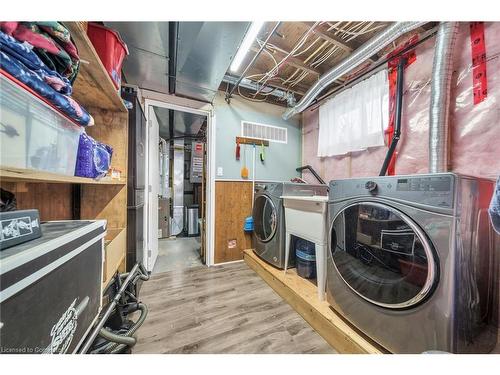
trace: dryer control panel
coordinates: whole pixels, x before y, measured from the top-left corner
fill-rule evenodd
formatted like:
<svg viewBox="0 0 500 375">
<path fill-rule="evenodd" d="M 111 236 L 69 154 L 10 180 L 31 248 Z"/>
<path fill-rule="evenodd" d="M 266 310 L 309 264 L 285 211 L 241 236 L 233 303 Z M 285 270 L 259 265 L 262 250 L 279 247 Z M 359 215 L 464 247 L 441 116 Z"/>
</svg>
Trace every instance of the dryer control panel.
<svg viewBox="0 0 500 375">
<path fill-rule="evenodd" d="M 446 209 L 452 209 L 454 201 L 454 193 L 457 175 L 450 173 L 440 173 L 438 174 L 396 176 L 381 176 L 366 178 L 358 178 L 342 180 L 334 180 L 330 182 L 330 201 L 336 201 L 351 198 L 358 196 L 378 197 L 416 203 L 417 205 L 435 207 Z"/>
</svg>

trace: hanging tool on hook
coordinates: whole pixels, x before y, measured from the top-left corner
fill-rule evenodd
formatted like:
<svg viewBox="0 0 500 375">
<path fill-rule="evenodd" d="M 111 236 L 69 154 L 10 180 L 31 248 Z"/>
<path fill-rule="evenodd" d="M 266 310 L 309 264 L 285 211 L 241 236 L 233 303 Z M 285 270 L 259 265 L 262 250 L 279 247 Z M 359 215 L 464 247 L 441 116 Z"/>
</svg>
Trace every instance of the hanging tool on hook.
<svg viewBox="0 0 500 375">
<path fill-rule="evenodd" d="M 240 143 L 237 139 L 236 146 L 236 160 L 239 161 L 240 159 Z"/>
</svg>

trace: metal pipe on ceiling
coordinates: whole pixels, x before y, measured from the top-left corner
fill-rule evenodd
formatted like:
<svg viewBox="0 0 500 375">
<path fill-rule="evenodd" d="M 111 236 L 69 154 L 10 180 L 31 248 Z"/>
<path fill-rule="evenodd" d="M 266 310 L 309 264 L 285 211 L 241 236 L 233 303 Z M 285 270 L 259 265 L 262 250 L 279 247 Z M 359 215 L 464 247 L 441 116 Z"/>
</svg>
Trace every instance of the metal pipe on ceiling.
<svg viewBox="0 0 500 375">
<path fill-rule="evenodd" d="M 453 53 L 458 31 L 458 22 L 442 22 L 439 26 L 436 40 L 432 74 L 431 89 L 431 102 L 429 114 L 429 173 L 436 173 L 448 171 L 449 163 L 449 115 L 451 83 L 453 71 Z"/>
<path fill-rule="evenodd" d="M 264 42 L 261 46 L 257 53 L 254 56 L 250 62 L 246 67 L 239 77 L 237 81 L 233 87 L 226 95 L 226 101 L 229 103 L 231 97 L 234 92 L 238 87 L 247 72 L 253 65 L 257 59 L 266 47 L 266 45 L 277 30 L 281 23 L 281 21 L 278 21 L 269 34 Z"/>
<path fill-rule="evenodd" d="M 380 60 L 370 66 L 367 70 L 362 72 L 357 76 L 350 80 L 345 82 L 341 85 L 335 87 L 323 95 L 313 100 L 313 102 L 305 109 L 309 109 L 313 110 L 319 107 L 320 104 L 334 95 L 338 95 L 345 90 L 350 88 L 370 76 L 382 70 L 387 69 L 387 64 L 391 61 L 397 60 L 402 56 L 415 49 L 420 45 L 425 42 L 436 34 L 439 26 L 437 26 L 419 34 L 418 39 L 416 42 L 406 47 L 397 53 L 382 60 Z"/>
<path fill-rule="evenodd" d="M 169 94 L 175 94 L 176 90 L 177 59 L 178 43 L 179 26 L 179 22 L 169 22 L 169 62 L 168 67 L 169 81 L 168 88 Z"/>
<path fill-rule="evenodd" d="M 278 88 L 276 88 L 271 85 L 266 85 L 272 90 L 268 93 L 266 92 L 263 93 L 274 96 L 280 99 L 287 100 L 292 93 L 291 92 L 287 92 Z M 242 79 L 239 84 L 239 86 L 250 90 L 257 91 L 261 85 L 248 79 Z M 223 77 L 223 82 L 227 83 L 231 85 L 236 85 L 238 78 L 227 74 Z"/>
<path fill-rule="evenodd" d="M 364 62 L 374 55 L 381 51 L 386 46 L 407 33 L 425 24 L 427 22 L 396 22 L 368 41 L 337 65 L 324 74 L 306 93 L 298 103 L 294 106 L 285 111 L 282 117 L 286 120 L 292 116 L 301 112 L 306 109 L 309 104 L 326 88 L 336 80 L 358 67 Z"/>
</svg>

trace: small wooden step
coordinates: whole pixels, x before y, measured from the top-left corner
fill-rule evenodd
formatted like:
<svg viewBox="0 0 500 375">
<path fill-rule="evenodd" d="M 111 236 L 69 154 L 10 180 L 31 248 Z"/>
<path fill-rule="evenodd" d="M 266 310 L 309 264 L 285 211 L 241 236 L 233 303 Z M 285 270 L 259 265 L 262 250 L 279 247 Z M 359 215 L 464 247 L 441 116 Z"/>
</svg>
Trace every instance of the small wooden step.
<svg viewBox="0 0 500 375">
<path fill-rule="evenodd" d="M 294 268 L 285 273 L 266 263 L 257 256 L 252 249 L 244 250 L 244 259 L 247 265 L 257 273 L 311 325 L 338 353 L 346 354 L 367 353 L 374 354 L 389 353 L 343 319 L 329 306 L 327 301 L 318 301 L 316 287 L 313 283 L 298 276 Z"/>
</svg>

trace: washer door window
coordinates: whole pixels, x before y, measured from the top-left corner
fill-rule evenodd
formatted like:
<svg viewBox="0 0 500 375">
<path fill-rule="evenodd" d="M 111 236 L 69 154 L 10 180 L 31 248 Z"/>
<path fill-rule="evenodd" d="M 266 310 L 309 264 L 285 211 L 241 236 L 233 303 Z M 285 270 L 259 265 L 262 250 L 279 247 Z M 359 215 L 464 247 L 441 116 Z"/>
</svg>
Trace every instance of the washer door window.
<svg viewBox="0 0 500 375">
<path fill-rule="evenodd" d="M 277 226 L 277 214 L 275 206 L 272 201 L 269 197 L 265 195 L 261 195 L 256 198 L 254 204 L 253 214 L 254 222 L 254 231 L 258 239 L 263 242 L 267 242 L 271 240 L 276 232 Z"/>
<path fill-rule="evenodd" d="M 406 308 L 421 302 L 432 290 L 437 277 L 437 267 L 432 246 L 421 229 L 404 214 L 387 205 L 369 202 L 364 202 L 351 205 L 343 209 L 335 218 L 332 224 L 330 248 L 333 262 L 339 274 L 351 289 L 367 301 L 386 308 Z"/>
</svg>

